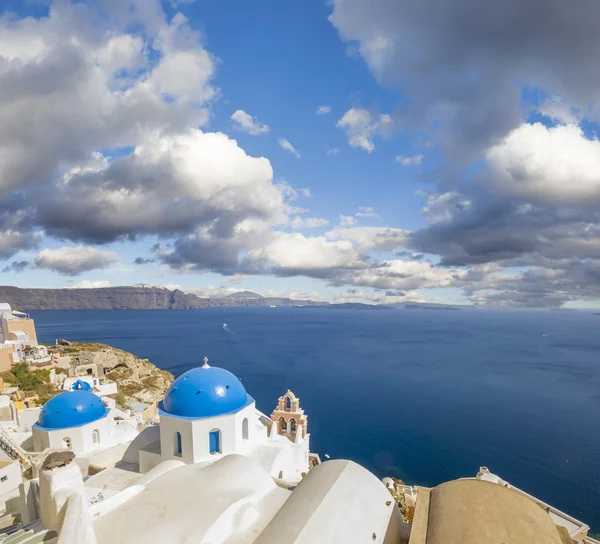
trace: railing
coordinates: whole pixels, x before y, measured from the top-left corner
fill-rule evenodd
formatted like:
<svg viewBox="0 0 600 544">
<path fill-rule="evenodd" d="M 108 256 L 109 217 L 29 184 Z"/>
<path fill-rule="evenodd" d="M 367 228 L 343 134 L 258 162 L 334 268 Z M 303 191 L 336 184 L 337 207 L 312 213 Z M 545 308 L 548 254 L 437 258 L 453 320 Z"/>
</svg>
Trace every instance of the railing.
<svg viewBox="0 0 600 544">
<path fill-rule="evenodd" d="M 19 445 L 11 439 L 5 431 L 0 430 L 0 448 L 8 454 L 12 459 L 19 460 L 22 471 L 27 470 L 31 465 L 30 457 L 33 455 L 27 452 Z"/>
</svg>

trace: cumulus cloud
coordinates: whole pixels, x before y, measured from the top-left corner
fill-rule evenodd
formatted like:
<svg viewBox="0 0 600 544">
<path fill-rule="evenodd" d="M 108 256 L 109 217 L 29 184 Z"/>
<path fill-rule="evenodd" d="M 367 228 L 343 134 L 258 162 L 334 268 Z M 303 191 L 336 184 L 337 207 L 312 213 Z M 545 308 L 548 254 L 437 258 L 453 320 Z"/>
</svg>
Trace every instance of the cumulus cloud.
<svg viewBox="0 0 600 544">
<path fill-rule="evenodd" d="M 421 164 L 424 155 L 416 155 L 408 157 L 407 156 L 397 155 L 395 158 L 394 162 L 401 164 L 403 166 L 412 166 Z"/>
<path fill-rule="evenodd" d="M 582 0 L 576 10 L 561 2 L 549 4 L 544 0 L 534 0 L 525 5 L 519 0 L 495 3 L 482 11 L 477 0 L 427 0 L 416 4 L 409 0 L 333 0 L 330 20 L 344 41 L 357 50 L 380 83 L 398 90 L 408 107 L 400 111 L 404 125 L 420 130 L 430 129 L 441 138 L 452 161 L 470 160 L 518 126 L 522 121 L 521 86 L 539 86 L 550 96 L 561 95 L 566 104 L 586 108 L 590 105 L 594 108 L 599 97 L 600 71 L 596 69 L 600 40 L 595 24 L 600 16 L 600 4 L 592 0 Z"/>
<path fill-rule="evenodd" d="M 278 222 L 285 219 L 283 208 L 284 200 L 280 190 L 272 182 L 272 167 L 267 159 L 250 157 L 232 140 L 220 133 L 205 133 L 196 128 L 176 135 L 150 136 L 129 155 L 116 160 L 97 170 L 67 174 L 45 193 L 39 205 L 38 216 L 48 233 L 65 238 L 95 242 L 105 242 L 121 237 L 134 237 L 141 234 L 159 234 L 188 232 L 199 226 L 209 226 L 223 236 L 242 220 L 252 217 Z"/>
<path fill-rule="evenodd" d="M 83 280 L 69 286 L 69 288 L 78 289 L 87 289 L 106 288 L 111 286 L 110 281 L 104 280 Z"/>
<path fill-rule="evenodd" d="M 85 272 L 97 269 L 104 269 L 120 261 L 120 257 L 115 252 L 102 250 L 89 246 L 76 246 L 42 250 L 35 259 L 34 262 L 36 268 L 47 269 L 52 270 L 61 274 L 73 276 Z"/>
<path fill-rule="evenodd" d="M 139 265 L 141 265 L 153 263 L 155 262 L 155 259 L 153 258 L 148 258 L 138 257 L 134 260 L 134 264 Z"/>
<path fill-rule="evenodd" d="M 13 272 L 18 273 L 22 272 L 26 269 L 30 267 L 30 262 L 25 260 L 20 261 L 14 261 L 10 264 L 5 266 L 2 270 L 3 273 Z"/>
<path fill-rule="evenodd" d="M 298 158 L 300 158 L 300 154 L 288 140 L 284 138 L 278 138 L 278 143 L 284 150 L 288 151 L 294 155 Z"/>
<path fill-rule="evenodd" d="M 292 229 L 308 229 L 321 227 L 329 224 L 329 220 L 323 218 L 311 217 L 303 218 L 299 216 L 295 216 L 291 223 Z"/>
<path fill-rule="evenodd" d="M 339 226 L 342 227 L 349 227 L 355 224 L 356 220 L 354 216 L 339 215 Z"/>
<path fill-rule="evenodd" d="M 370 153 L 376 148 L 373 140 L 375 136 L 389 132 L 393 124 L 391 116 L 385 114 L 375 115 L 368 110 L 363 108 L 350 108 L 337 123 L 338 128 L 345 130 L 350 146 L 362 149 Z"/>
<path fill-rule="evenodd" d="M 242 110 L 237 110 L 231 115 L 231 119 L 234 123 L 234 127 L 238 130 L 245 132 L 252 135 L 260 135 L 267 134 L 270 130 L 267 125 L 261 123 L 254 117 Z"/>
<path fill-rule="evenodd" d="M 575 124 L 547 127 L 540 123 L 522 125 L 510 133 L 499 143 L 487 150 L 486 159 L 495 177 L 495 182 L 500 189 L 532 200 L 538 203 L 573 205 L 589 205 L 594 206 L 600 204 L 600 143 L 596 138 L 590 139 L 585 136 L 581 128 Z"/>
<path fill-rule="evenodd" d="M 367 252 L 375 250 L 380 251 L 392 251 L 398 248 L 406 245 L 410 233 L 403 229 L 388 227 L 342 227 L 340 223 L 340 226 L 325 233 L 326 238 L 333 240 L 344 240 L 353 242 L 362 252 Z"/>
<path fill-rule="evenodd" d="M 369 218 L 378 218 L 379 216 L 375 211 L 373 207 L 369 206 L 360 206 L 355 214 L 356 217 Z"/>
<path fill-rule="evenodd" d="M 319 115 L 327 115 L 332 111 L 332 107 L 328 105 L 320 105 L 316 110 L 316 114 Z"/>
</svg>

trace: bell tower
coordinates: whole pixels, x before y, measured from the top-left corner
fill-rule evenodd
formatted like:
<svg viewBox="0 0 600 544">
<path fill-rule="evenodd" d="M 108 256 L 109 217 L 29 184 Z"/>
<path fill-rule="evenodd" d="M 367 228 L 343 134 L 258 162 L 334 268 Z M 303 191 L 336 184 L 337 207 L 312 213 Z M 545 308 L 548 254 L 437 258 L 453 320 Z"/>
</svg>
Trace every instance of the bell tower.
<svg viewBox="0 0 600 544">
<path fill-rule="evenodd" d="M 304 410 L 300 408 L 299 398 L 296 397 L 294 393 L 289 390 L 278 399 L 278 405 L 271 415 L 271 435 L 276 434 L 286 436 L 296 443 L 307 437 L 307 417 L 304 413 Z"/>
</svg>

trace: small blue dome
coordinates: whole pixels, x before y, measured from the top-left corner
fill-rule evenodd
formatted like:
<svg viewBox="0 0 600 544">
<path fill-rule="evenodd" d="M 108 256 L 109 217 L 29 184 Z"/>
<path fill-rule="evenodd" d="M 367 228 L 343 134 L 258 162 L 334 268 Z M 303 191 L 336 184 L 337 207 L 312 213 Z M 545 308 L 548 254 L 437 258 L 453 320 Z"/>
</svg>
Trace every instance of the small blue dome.
<svg viewBox="0 0 600 544">
<path fill-rule="evenodd" d="M 74 390 L 92 391 L 92 388 L 89 383 L 86 382 L 81 380 L 76 380 L 72 385 L 70 389 L 76 391 Z"/>
<path fill-rule="evenodd" d="M 109 411 L 99 397 L 89 391 L 81 390 L 73 390 L 60 393 L 46 402 L 41 410 L 37 424 L 40 427 L 47 429 L 60 429 L 79 426 L 95 421 L 104 417 Z"/>
<path fill-rule="evenodd" d="M 222 368 L 205 366 L 189 370 L 177 378 L 168 390 L 160 408 L 168 415 L 189 418 L 198 418 L 213 417 L 238 411 L 253 400 L 247 393 L 240 380 L 232 373 Z"/>
</svg>

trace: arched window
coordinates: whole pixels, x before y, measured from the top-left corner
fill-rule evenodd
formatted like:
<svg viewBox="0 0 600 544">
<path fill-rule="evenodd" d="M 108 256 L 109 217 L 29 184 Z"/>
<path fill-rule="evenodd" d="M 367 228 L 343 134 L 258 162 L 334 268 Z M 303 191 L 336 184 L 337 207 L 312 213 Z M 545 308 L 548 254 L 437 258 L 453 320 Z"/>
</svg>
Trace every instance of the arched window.
<svg viewBox="0 0 600 544">
<path fill-rule="evenodd" d="M 242 436 L 243 440 L 248 440 L 249 434 L 249 426 L 248 419 L 246 418 L 245 417 L 242 423 Z"/>
<path fill-rule="evenodd" d="M 92 433 L 92 439 L 94 444 L 95 444 L 100 442 L 100 436 L 99 431 L 98 429 L 94 429 Z"/>
<path fill-rule="evenodd" d="M 176 432 L 174 436 L 173 443 L 173 455 L 177 457 L 181 457 L 182 455 L 182 441 L 181 434 L 180 432 Z"/>
<path fill-rule="evenodd" d="M 279 420 L 279 431 L 282 432 L 286 432 L 287 430 L 287 423 L 284 417 L 280 417 Z"/>
<path fill-rule="evenodd" d="M 288 396 L 286 396 L 285 401 L 285 407 L 287 411 L 290 411 L 291 409 L 291 398 Z"/>
<path fill-rule="evenodd" d="M 295 432 L 296 430 L 296 421 L 293 417 L 290 421 L 290 430 L 291 432 Z"/>
<path fill-rule="evenodd" d="M 68 437 L 64 437 L 63 440 L 63 447 L 70 450 L 72 449 L 72 443 L 70 438 Z"/>
<path fill-rule="evenodd" d="M 216 454 L 221 453 L 221 431 L 217 429 L 213 429 L 209 434 L 209 442 L 210 454 Z"/>
<path fill-rule="evenodd" d="M 279 480 L 280 479 L 283 479 L 283 471 L 280 471 L 278 475 Z"/>
</svg>

